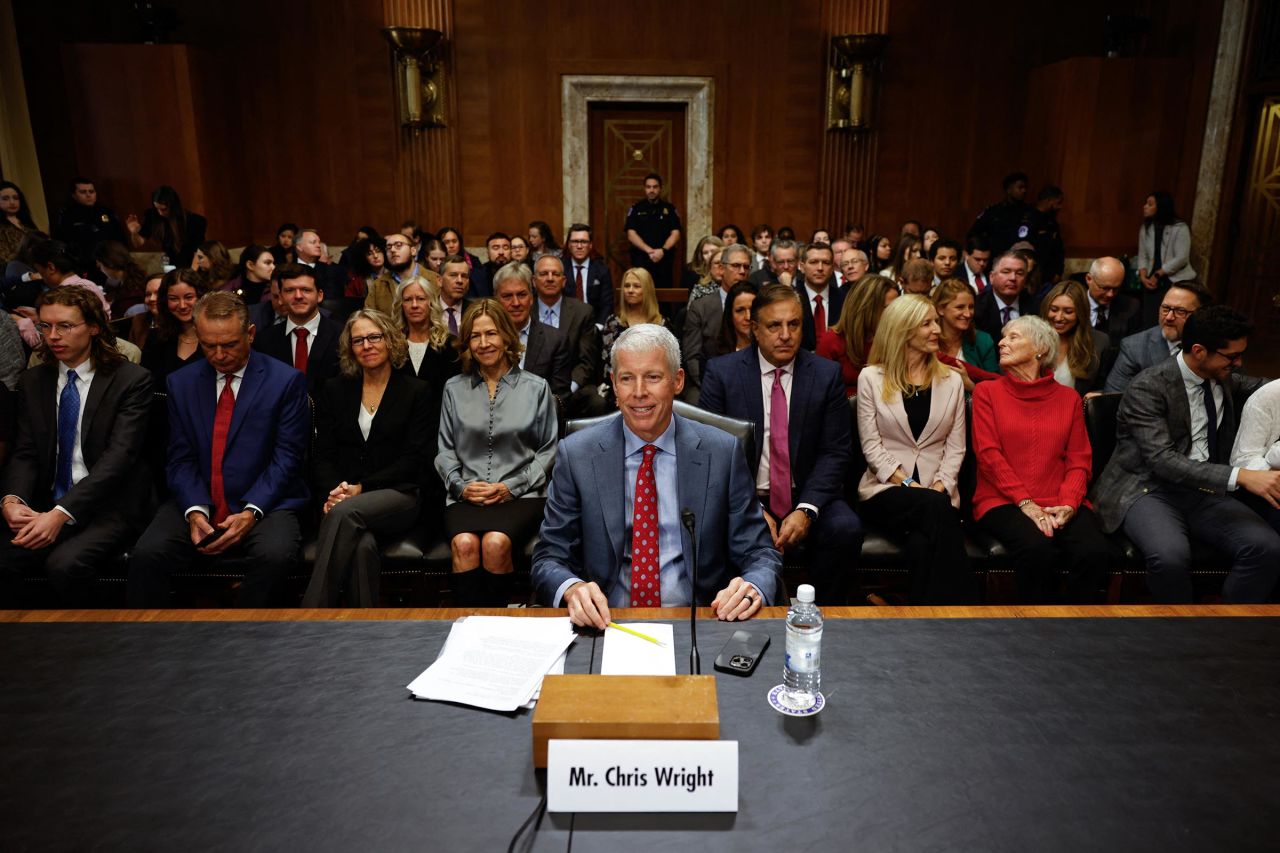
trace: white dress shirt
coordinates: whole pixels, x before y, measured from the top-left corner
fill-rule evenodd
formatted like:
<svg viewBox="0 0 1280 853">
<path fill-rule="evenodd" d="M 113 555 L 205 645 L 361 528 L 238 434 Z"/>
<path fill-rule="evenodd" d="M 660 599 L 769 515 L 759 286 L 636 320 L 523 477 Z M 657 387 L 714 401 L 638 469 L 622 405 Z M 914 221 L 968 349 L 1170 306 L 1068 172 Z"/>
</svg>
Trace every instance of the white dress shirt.
<svg viewBox="0 0 1280 853">
<path fill-rule="evenodd" d="M 308 333 L 305 340 L 308 356 L 310 356 L 320 322 L 320 315 L 318 310 L 310 320 L 303 324 L 299 325 L 290 317 L 286 322 L 286 335 L 289 342 L 290 354 L 296 350 L 296 339 L 295 330 L 301 328 L 306 329 Z"/>
<path fill-rule="evenodd" d="M 1268 383 L 1251 395 L 1243 408 L 1234 447 L 1231 454 L 1230 462 L 1233 466 L 1262 471 L 1280 469 L 1280 379 Z"/>
<path fill-rule="evenodd" d="M 758 357 L 761 373 L 761 387 L 763 407 L 760 462 L 756 474 L 756 486 L 758 493 L 770 490 L 770 463 L 769 430 L 772 406 L 772 393 L 775 370 L 779 369 L 765 359 L 763 355 L 758 353 Z M 788 407 L 788 427 L 790 401 L 795 365 L 794 361 L 782 366 L 783 373 L 780 379 L 783 391 Z M 818 508 L 812 504 L 803 503 L 797 504 L 797 508 L 805 507 L 818 513 Z M 794 469 L 793 467 L 792 484 L 794 490 Z"/>
<path fill-rule="evenodd" d="M 833 320 L 831 313 L 831 307 L 829 295 L 830 287 L 826 286 L 820 291 L 813 290 L 806 281 L 804 285 L 804 291 L 809 304 L 811 315 L 816 317 L 816 309 L 817 303 L 815 297 L 821 296 L 826 328 L 820 329 L 815 328 L 815 334 L 819 339 L 822 334 L 830 325 Z"/>
<path fill-rule="evenodd" d="M 1206 381 L 1194 373 L 1185 362 L 1185 354 L 1181 354 L 1176 358 L 1184 383 L 1184 388 L 1189 404 L 1192 442 L 1188 458 L 1193 461 L 1204 462 L 1209 460 L 1208 429 L 1208 421 L 1205 406 L 1203 383 Z M 1212 380 L 1211 384 L 1218 426 L 1221 425 L 1224 412 L 1225 393 L 1220 383 Z M 1228 490 L 1236 490 L 1239 467 L 1233 467 L 1228 482 Z"/>
<path fill-rule="evenodd" d="M 71 469 L 71 480 L 73 486 L 89 474 L 84 458 L 82 447 L 82 424 L 90 387 L 95 374 L 91 359 L 87 359 L 74 369 L 77 375 L 77 389 L 80 399 Z M 55 391 L 55 425 L 61 400 L 61 395 L 67 383 L 67 375 L 70 370 L 65 364 L 59 363 L 58 379 Z M 54 507 L 67 516 L 70 523 L 75 524 L 75 518 L 62 505 Z"/>
</svg>

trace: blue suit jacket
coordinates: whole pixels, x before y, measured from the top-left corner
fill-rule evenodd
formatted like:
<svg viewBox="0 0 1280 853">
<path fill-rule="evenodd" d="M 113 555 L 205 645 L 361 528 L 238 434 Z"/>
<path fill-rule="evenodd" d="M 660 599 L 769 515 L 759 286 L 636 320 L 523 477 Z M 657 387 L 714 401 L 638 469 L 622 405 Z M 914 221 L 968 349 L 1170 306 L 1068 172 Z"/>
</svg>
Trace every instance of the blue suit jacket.
<svg viewBox="0 0 1280 853">
<path fill-rule="evenodd" d="M 616 581 L 623 556 L 626 531 L 623 426 L 620 414 L 603 423 L 570 435 L 560 443 L 540 534 L 532 563 L 532 579 L 539 601 L 551 606 L 558 587 L 571 578 L 597 582 L 607 596 Z M 705 606 L 737 575 L 759 588 L 769 604 L 775 600 L 781 573 L 781 556 L 772 546 L 738 440 L 721 430 L 674 415 L 679 502 L 696 513 L 698 541 L 698 581 L 694 600 Z M 692 558 L 692 542 L 686 529 L 681 529 L 683 552 L 687 560 Z"/>
<path fill-rule="evenodd" d="M 794 503 L 810 503 L 820 509 L 844 495 L 844 481 L 851 453 L 851 416 L 838 363 L 801 349 L 797 353 L 790 397 L 788 429 Z M 753 345 L 742 350 L 712 359 L 708 362 L 698 405 L 708 411 L 754 422 L 756 443 L 751 472 L 753 482 L 764 444 L 764 412 L 758 347 Z"/>
<path fill-rule="evenodd" d="M 304 469 L 310 431 L 310 411 L 304 374 L 265 354 L 252 351 L 240 384 L 223 460 L 224 493 L 231 513 L 242 511 L 249 502 L 267 513 L 280 509 L 297 510 L 306 506 L 308 498 Z M 173 499 L 182 510 L 195 505 L 211 505 L 210 474 L 212 459 L 212 439 L 218 388 L 216 372 L 206 360 L 171 373 L 168 378 L 170 437 L 167 477 Z"/>
</svg>

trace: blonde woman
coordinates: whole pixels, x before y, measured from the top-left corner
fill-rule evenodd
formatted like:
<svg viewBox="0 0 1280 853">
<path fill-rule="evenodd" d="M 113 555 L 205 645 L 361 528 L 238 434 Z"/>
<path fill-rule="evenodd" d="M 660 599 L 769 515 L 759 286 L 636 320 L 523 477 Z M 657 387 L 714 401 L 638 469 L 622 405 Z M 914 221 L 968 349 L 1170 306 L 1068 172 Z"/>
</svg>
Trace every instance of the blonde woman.
<svg viewBox="0 0 1280 853">
<path fill-rule="evenodd" d="M 859 375 L 857 413 L 859 436 L 868 467 L 858 487 L 859 513 L 875 524 L 905 537 L 907 558 L 911 574 L 911 604 L 947 604 L 963 602 L 968 569 L 959 509 L 958 477 L 966 446 L 964 388 L 960 376 L 936 359 L 941 334 L 937 311 L 926 297 L 909 294 L 890 303 L 881 316 L 868 363 Z"/>
<path fill-rule="evenodd" d="M 602 361 L 605 380 L 599 387 L 600 395 L 613 402 L 613 393 L 609 383 L 611 368 L 611 349 L 618 336 L 627 328 L 633 325 L 648 324 L 667 326 L 667 322 L 660 312 L 654 283 L 651 274 L 643 268 L 636 267 L 628 269 L 623 275 L 620 288 L 621 302 L 616 311 L 607 318 L 602 331 Z"/>
<path fill-rule="evenodd" d="M 1046 294 L 1041 303 L 1040 314 L 1058 334 L 1057 358 L 1053 376 L 1060 384 L 1073 388 L 1080 396 L 1102 387 L 1105 378 L 1101 370 L 1101 356 L 1110 346 L 1109 336 L 1089 325 L 1090 310 L 1083 285 L 1069 280 L 1053 286 Z"/>
</svg>

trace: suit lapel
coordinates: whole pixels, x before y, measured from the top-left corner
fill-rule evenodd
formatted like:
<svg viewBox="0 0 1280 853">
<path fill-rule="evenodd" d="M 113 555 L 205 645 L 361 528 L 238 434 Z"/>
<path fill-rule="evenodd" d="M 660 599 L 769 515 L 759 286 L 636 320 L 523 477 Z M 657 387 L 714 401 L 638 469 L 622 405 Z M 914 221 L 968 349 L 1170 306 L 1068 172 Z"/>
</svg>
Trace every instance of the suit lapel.
<svg viewBox="0 0 1280 853">
<path fill-rule="evenodd" d="M 739 374 L 741 384 L 740 392 L 748 408 L 748 415 L 754 424 L 754 455 L 752 473 L 758 468 L 763 448 L 764 419 L 763 392 L 759 362 L 758 348 L 753 345 L 740 352 L 741 366 Z"/>
<path fill-rule="evenodd" d="M 108 389 L 115 380 L 116 372 L 109 372 L 95 371 L 94 380 L 90 386 L 88 398 L 85 402 L 81 425 L 81 449 L 85 457 L 86 465 L 91 465 L 96 459 L 92 460 L 88 458 L 88 452 L 89 442 L 85 440 L 91 433 L 93 419 Z"/>
<path fill-rule="evenodd" d="M 57 438 L 56 407 L 56 400 L 58 376 L 59 371 L 55 360 L 37 369 L 44 371 L 38 384 L 38 398 L 35 402 L 38 418 L 33 424 L 33 434 L 37 436 L 42 446 L 41 459 L 45 461 L 46 469 L 41 475 L 47 474 L 47 482 L 52 484 L 56 473 Z"/>
<path fill-rule="evenodd" d="M 234 440 L 239 430 L 252 409 L 256 398 L 259 394 L 264 383 L 265 368 L 262 359 L 269 357 L 262 354 L 252 354 L 245 368 L 236 399 L 231 426 L 228 433 L 227 441 L 228 447 Z"/>
<path fill-rule="evenodd" d="M 526 368 L 537 364 L 540 353 L 542 338 L 540 331 L 540 322 L 532 315 L 536 312 L 531 312 L 530 325 L 528 335 L 528 340 L 524 363 Z"/>
<path fill-rule="evenodd" d="M 801 454 L 801 443 L 806 425 L 807 407 L 805 403 L 812 398 L 812 390 L 813 380 L 812 371 L 801 367 L 807 360 L 808 352 L 801 350 L 794 362 L 788 419 L 788 430 L 790 462 L 793 470 Z"/>
<path fill-rule="evenodd" d="M 1172 395 L 1169 407 L 1169 423 L 1171 436 L 1177 436 L 1180 442 L 1180 452 L 1185 454 L 1190 452 L 1192 444 L 1192 435 L 1190 405 L 1180 367 L 1173 357 L 1162 365 L 1166 373 L 1172 380 L 1165 385 Z"/>
<path fill-rule="evenodd" d="M 949 411 L 954 390 L 954 386 L 947 388 L 940 382 L 934 382 L 931 387 L 930 402 L 930 413 L 924 429 L 916 443 L 921 446 L 927 444 L 940 425 L 944 411 Z"/>
<path fill-rule="evenodd" d="M 678 459 L 677 472 L 680 509 L 687 508 L 693 509 L 700 524 L 708 523 L 705 515 L 707 496 L 710 489 L 710 458 L 708 452 L 700 448 L 700 439 L 686 421 L 674 415 L 676 428 L 675 437 Z M 686 529 L 681 523 L 681 538 L 683 553 L 692 556 L 693 544 Z M 692 590 L 696 600 L 698 590 Z"/>
<path fill-rule="evenodd" d="M 593 457 L 593 468 L 600 505 L 613 553 L 613 566 L 620 565 L 622 559 L 625 533 L 625 453 L 621 418 L 617 418 L 607 436 L 599 441 L 600 453 Z"/>
<path fill-rule="evenodd" d="M 201 447 L 212 448 L 212 436 L 217 397 L 221 392 L 221 377 L 208 362 L 204 360 L 201 364 L 198 377 L 194 377 L 195 392 L 196 428 L 200 433 Z"/>
</svg>

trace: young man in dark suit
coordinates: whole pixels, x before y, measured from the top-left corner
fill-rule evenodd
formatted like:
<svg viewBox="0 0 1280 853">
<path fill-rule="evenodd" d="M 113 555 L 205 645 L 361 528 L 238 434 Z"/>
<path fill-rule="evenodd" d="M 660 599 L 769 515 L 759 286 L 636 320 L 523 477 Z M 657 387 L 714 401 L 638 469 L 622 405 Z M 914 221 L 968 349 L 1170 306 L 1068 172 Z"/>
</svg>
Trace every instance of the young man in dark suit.
<svg viewBox="0 0 1280 853">
<path fill-rule="evenodd" d="M 1243 488 L 1280 510 L 1280 471 L 1256 471 L 1227 465 L 1237 429 L 1236 405 L 1266 381 L 1232 373 L 1242 360 L 1253 327 L 1246 317 L 1225 306 L 1210 306 L 1187 318 L 1182 337 L 1182 352 L 1142 372 L 1127 388 L 1118 413 L 1116 449 L 1093 491 L 1093 501 L 1105 531 L 1123 530 L 1143 554 L 1147 568 L 1148 585 L 1157 603 L 1190 603 L 1193 599 L 1190 540 L 1199 540 L 1230 556 L 1233 565 L 1221 591 L 1224 603 L 1266 603 L 1280 575 L 1280 537 L 1256 512 L 1229 494 Z"/>
<path fill-rule="evenodd" d="M 299 513 L 308 503 L 304 469 L 311 428 L 305 376 L 290 367 L 251 348 L 254 333 L 243 301 L 233 293 L 213 292 L 202 297 L 196 308 L 196 329 L 206 360 L 177 371 L 168 376 L 170 444 L 166 471 L 172 499 L 161 507 L 136 545 L 130 561 L 128 592 L 130 607 L 167 607 L 170 569 L 201 559 L 219 560 L 225 556 L 243 557 L 247 573 L 239 595 L 241 607 L 265 607 L 276 584 L 296 561 L 300 540 Z"/>
<path fill-rule="evenodd" d="M 834 255 L 830 246 L 820 243 L 806 246 L 802 254 L 800 267 L 801 281 L 795 288 L 799 294 L 803 313 L 803 334 L 801 344 L 802 348 L 811 352 L 816 349 L 817 341 L 826 330 L 838 320 L 844 299 L 844 292 L 834 285 Z"/>
<path fill-rule="evenodd" d="M 807 542 L 806 557 L 821 602 L 843 605 L 863 536 L 860 520 L 843 498 L 844 481 L 851 450 L 851 418 L 839 366 L 800 347 L 802 322 L 801 296 L 791 287 L 771 284 L 763 289 L 752 306 L 752 324 L 756 345 L 709 360 L 698 405 L 708 410 L 756 424 L 756 457 L 750 470 L 775 546 L 781 551 Z"/>
<path fill-rule="evenodd" d="M 23 573 L 43 566 L 63 606 L 85 606 L 93 600 L 93 583 L 99 563 L 129 542 L 144 523 L 150 495 L 148 473 L 141 469 L 153 383 L 149 371 L 128 362 L 111 344 L 111 331 L 98 297 L 85 288 L 71 287 L 50 289 L 37 298 L 38 324 L 47 356 L 44 363 L 25 372 L 19 381 L 18 436 L 0 491 L 4 518 L 11 535 L 0 537 L 0 575 L 5 578 L 3 606 L 16 606 L 15 595 Z"/>
<path fill-rule="evenodd" d="M 344 324 L 324 316 L 319 308 L 326 295 L 319 287 L 310 268 L 296 264 L 286 264 L 276 270 L 275 277 L 279 282 L 280 296 L 286 310 L 285 322 L 255 330 L 254 347 L 259 351 L 293 367 L 306 375 L 308 393 L 316 397 L 322 384 L 339 373 L 338 343 Z"/>
<path fill-rule="evenodd" d="M 574 223 L 570 228 L 566 246 L 569 256 L 563 260 L 567 279 L 566 292 L 574 298 L 584 302 L 591 307 L 594 324 L 601 328 L 613 312 L 614 302 L 614 285 L 607 265 L 602 259 L 592 257 L 593 244 L 592 229 L 588 224 Z"/>
</svg>

